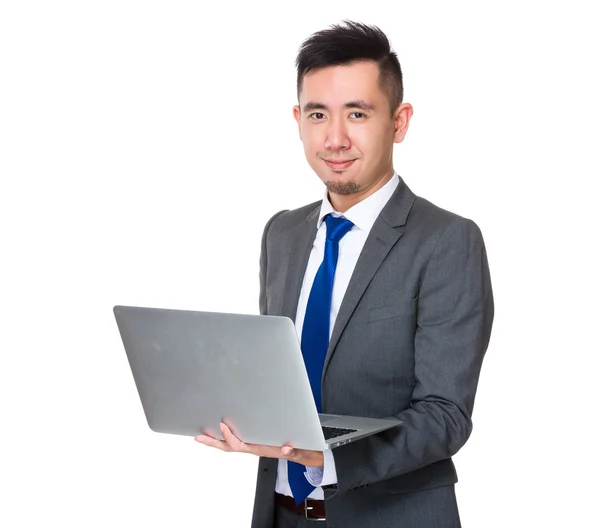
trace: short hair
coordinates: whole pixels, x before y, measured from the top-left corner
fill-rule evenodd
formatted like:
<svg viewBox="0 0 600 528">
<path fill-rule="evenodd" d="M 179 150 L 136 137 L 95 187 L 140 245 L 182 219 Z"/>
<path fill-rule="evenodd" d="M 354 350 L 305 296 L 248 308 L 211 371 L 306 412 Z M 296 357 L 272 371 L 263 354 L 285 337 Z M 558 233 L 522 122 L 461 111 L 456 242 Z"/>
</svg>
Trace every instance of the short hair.
<svg viewBox="0 0 600 528">
<path fill-rule="evenodd" d="M 314 33 L 302 43 L 296 59 L 297 77 L 297 95 L 300 96 L 304 76 L 311 71 L 330 66 L 351 64 L 355 62 L 371 60 L 376 62 L 379 68 L 379 86 L 388 98 L 392 114 L 403 99 L 403 81 L 401 69 L 397 55 L 391 48 L 389 40 L 385 34 L 378 27 L 348 20 L 344 20 L 341 24 L 333 24 L 327 29 Z"/>
</svg>

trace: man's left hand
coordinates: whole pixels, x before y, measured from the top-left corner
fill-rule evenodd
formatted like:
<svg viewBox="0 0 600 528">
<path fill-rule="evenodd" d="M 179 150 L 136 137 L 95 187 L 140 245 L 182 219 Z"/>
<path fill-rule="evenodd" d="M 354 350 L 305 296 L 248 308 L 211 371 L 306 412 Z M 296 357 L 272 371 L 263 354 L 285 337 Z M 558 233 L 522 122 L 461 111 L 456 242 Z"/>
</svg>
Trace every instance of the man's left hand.
<svg viewBox="0 0 600 528">
<path fill-rule="evenodd" d="M 290 446 L 286 446 L 278 447 L 244 443 L 235 436 L 226 424 L 221 423 L 220 427 L 224 440 L 220 440 L 207 435 L 200 435 L 195 437 L 195 440 L 205 445 L 219 449 L 226 452 L 236 452 L 252 454 L 258 456 L 272 458 L 279 458 L 299 463 L 306 466 L 321 467 L 324 465 L 324 459 L 323 452 L 319 451 L 296 449 Z"/>
</svg>

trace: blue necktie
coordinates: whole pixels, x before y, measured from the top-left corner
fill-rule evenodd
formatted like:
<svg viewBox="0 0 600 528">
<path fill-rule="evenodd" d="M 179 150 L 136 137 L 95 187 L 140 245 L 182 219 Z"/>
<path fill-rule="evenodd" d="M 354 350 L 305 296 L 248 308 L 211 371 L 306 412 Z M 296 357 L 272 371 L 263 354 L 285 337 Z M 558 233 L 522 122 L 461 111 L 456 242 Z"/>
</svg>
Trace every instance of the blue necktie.
<svg viewBox="0 0 600 528">
<path fill-rule="evenodd" d="M 323 260 L 317 272 L 312 286 L 307 304 L 301 339 L 301 347 L 306 368 L 318 412 L 322 412 L 321 393 L 321 381 L 324 362 L 329 344 L 331 299 L 334 278 L 338 257 L 340 239 L 355 225 L 345 218 L 337 218 L 329 215 L 325 217 L 326 227 L 326 240 Z M 315 488 L 309 483 L 304 475 L 306 470 L 305 466 L 288 460 L 288 480 L 297 505 L 304 501 Z"/>
</svg>

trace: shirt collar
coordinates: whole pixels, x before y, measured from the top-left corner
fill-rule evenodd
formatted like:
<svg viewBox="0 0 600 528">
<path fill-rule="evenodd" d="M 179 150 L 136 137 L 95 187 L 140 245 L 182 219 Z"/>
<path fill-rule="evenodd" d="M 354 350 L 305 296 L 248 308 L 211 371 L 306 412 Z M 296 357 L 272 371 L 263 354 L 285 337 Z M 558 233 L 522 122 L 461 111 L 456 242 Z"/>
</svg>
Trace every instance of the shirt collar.
<svg viewBox="0 0 600 528">
<path fill-rule="evenodd" d="M 321 227 L 325 217 L 329 214 L 336 217 L 343 216 L 352 222 L 356 227 L 365 232 L 369 233 L 378 216 L 396 189 L 399 183 L 399 177 L 395 170 L 392 178 L 381 188 L 343 213 L 336 211 L 330 203 L 327 190 L 325 190 L 324 200 L 323 198 L 317 225 L 317 229 Z"/>
</svg>

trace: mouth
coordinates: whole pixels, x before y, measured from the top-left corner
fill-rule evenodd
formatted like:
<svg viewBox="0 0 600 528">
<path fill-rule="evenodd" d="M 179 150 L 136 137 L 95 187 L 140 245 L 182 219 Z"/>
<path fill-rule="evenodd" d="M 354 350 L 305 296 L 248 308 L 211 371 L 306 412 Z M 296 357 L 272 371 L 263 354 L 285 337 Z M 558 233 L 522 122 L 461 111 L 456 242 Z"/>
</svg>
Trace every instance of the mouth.
<svg viewBox="0 0 600 528">
<path fill-rule="evenodd" d="M 355 159 L 349 160 L 337 160 L 339 161 L 323 159 L 324 161 L 329 168 L 335 171 L 340 171 L 344 170 L 348 168 L 356 161 Z"/>
</svg>

